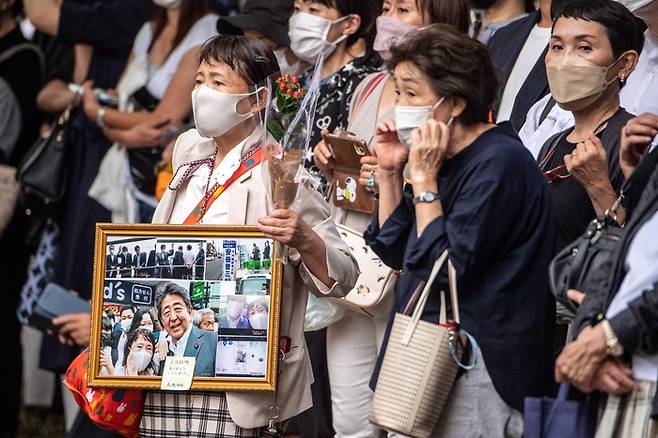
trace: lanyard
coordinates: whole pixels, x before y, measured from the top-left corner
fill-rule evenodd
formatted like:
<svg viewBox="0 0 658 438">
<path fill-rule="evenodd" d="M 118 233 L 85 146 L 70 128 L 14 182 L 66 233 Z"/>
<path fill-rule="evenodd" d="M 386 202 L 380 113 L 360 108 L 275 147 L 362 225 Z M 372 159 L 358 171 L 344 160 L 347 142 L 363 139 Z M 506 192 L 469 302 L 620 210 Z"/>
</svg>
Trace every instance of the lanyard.
<svg viewBox="0 0 658 438">
<path fill-rule="evenodd" d="M 264 158 L 264 154 L 260 145 L 255 145 L 242 159 L 240 165 L 224 184 L 221 185 L 217 183 L 211 188 L 206 193 L 200 202 L 196 206 L 184 221 L 184 225 L 190 225 L 199 224 L 210 207 L 235 181 L 262 162 Z"/>
</svg>

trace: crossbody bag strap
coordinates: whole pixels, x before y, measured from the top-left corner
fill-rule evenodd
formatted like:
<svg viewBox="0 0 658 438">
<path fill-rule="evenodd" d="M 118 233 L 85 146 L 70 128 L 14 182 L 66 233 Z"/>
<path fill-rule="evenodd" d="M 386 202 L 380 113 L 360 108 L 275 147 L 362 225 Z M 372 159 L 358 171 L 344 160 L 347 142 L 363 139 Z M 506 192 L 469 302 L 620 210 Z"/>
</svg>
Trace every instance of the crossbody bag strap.
<svg viewBox="0 0 658 438">
<path fill-rule="evenodd" d="M 359 97 L 354 107 L 351 116 L 352 121 L 356 115 L 360 110 L 365 102 L 370 96 L 374 91 L 379 84 L 383 81 L 386 76 L 386 73 L 380 73 L 372 79 L 363 92 Z"/>
<path fill-rule="evenodd" d="M 184 221 L 184 225 L 196 225 L 201 221 L 211 206 L 234 182 L 263 161 L 265 155 L 262 150 L 259 144 L 250 150 L 242 159 L 240 165 L 227 181 L 223 185 L 216 184 L 208 190 L 201 201 L 197 204 Z"/>
</svg>

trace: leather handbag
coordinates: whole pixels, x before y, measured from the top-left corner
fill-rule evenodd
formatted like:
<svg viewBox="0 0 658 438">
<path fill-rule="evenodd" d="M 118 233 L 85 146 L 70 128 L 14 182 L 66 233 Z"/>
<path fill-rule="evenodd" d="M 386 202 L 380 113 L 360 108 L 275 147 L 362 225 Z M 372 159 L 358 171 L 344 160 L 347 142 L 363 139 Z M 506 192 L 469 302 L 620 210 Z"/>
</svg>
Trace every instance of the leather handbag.
<svg viewBox="0 0 658 438">
<path fill-rule="evenodd" d="M 453 317 L 451 321 L 446 321 L 445 302 L 445 293 L 442 294 L 441 312 L 439 324 L 420 320 L 430 293 L 431 286 L 448 257 L 447 249 L 434 264 L 430 276 L 421 293 L 422 282 L 417 288 L 403 313 L 396 313 L 378 379 L 368 421 L 383 429 L 417 438 L 429 437 L 436 426 L 455 381 L 463 349 L 459 336 L 459 314 L 457 292 L 456 271 L 448 259 L 449 286 Z M 418 299 L 412 315 L 408 314 Z"/>
<path fill-rule="evenodd" d="M 345 297 L 332 299 L 353 310 L 361 311 L 375 317 L 387 316 L 390 312 L 396 287 L 399 279 L 400 271 L 390 269 L 368 246 L 363 239 L 362 234 L 344 225 L 336 224 L 340 236 L 350 250 L 357 261 L 361 272 L 353 289 Z"/>
<path fill-rule="evenodd" d="M 76 313 L 91 313 L 91 307 L 89 302 L 77 296 L 71 294 L 64 288 L 52 282 L 46 285 L 43 292 L 36 302 L 33 309 L 30 318 L 30 325 L 43 331 L 51 330 L 55 332 L 57 331 L 52 322 L 53 319 L 59 316 Z"/>
<path fill-rule="evenodd" d="M 623 198 L 623 190 L 622 193 L 610 210 L 600 217 L 593 220 L 588 226 L 584 234 L 558 253 L 549 265 L 549 278 L 551 290 L 558 304 L 562 306 L 560 310 L 560 319 L 568 321 L 573 319 L 578 307 L 566 294 L 569 289 L 583 290 L 584 287 L 609 259 L 618 244 L 622 230 L 619 226 L 616 219 L 616 212 Z"/>
<path fill-rule="evenodd" d="M 38 139 L 27 153 L 18 170 L 18 179 L 21 184 L 25 206 L 31 210 L 47 210 L 50 205 L 62 200 L 64 196 L 66 187 L 65 136 L 69 122 L 71 109 L 69 108 L 58 117 L 49 134 Z"/>
</svg>

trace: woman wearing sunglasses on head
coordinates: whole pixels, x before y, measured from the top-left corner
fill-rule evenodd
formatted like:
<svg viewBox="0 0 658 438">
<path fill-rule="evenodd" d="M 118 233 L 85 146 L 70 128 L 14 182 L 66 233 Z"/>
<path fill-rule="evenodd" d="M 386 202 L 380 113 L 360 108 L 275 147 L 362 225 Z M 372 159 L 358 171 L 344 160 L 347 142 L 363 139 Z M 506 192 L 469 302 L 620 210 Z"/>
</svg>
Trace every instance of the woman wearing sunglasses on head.
<svg viewBox="0 0 658 438">
<path fill-rule="evenodd" d="M 643 45 L 643 32 L 632 13 L 619 3 L 611 0 L 578 0 L 565 6 L 555 20 L 546 60 L 547 75 L 552 96 L 561 107 L 573 113 L 576 125 L 547 140 L 538 156 L 538 162 L 548 184 L 553 200 L 557 230 L 557 252 L 582 235 L 590 221 L 613 206 L 624 181 L 618 158 L 621 128 L 633 116 L 620 107 L 619 98 L 620 89 L 635 67 Z M 625 212 L 620 208 L 617 212 L 618 223 L 624 223 Z"/>
</svg>

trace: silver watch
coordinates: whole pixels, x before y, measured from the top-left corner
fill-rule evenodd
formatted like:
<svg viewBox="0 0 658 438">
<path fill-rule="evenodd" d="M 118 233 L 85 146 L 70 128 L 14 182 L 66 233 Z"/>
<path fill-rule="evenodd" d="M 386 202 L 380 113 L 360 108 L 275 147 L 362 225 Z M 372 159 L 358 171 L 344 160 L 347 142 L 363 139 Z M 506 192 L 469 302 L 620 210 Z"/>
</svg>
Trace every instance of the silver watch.
<svg viewBox="0 0 658 438">
<path fill-rule="evenodd" d="M 414 205 L 418 203 L 429 203 L 434 202 L 439 200 L 439 193 L 433 192 L 421 192 L 418 196 L 413 197 L 413 203 Z"/>
</svg>

